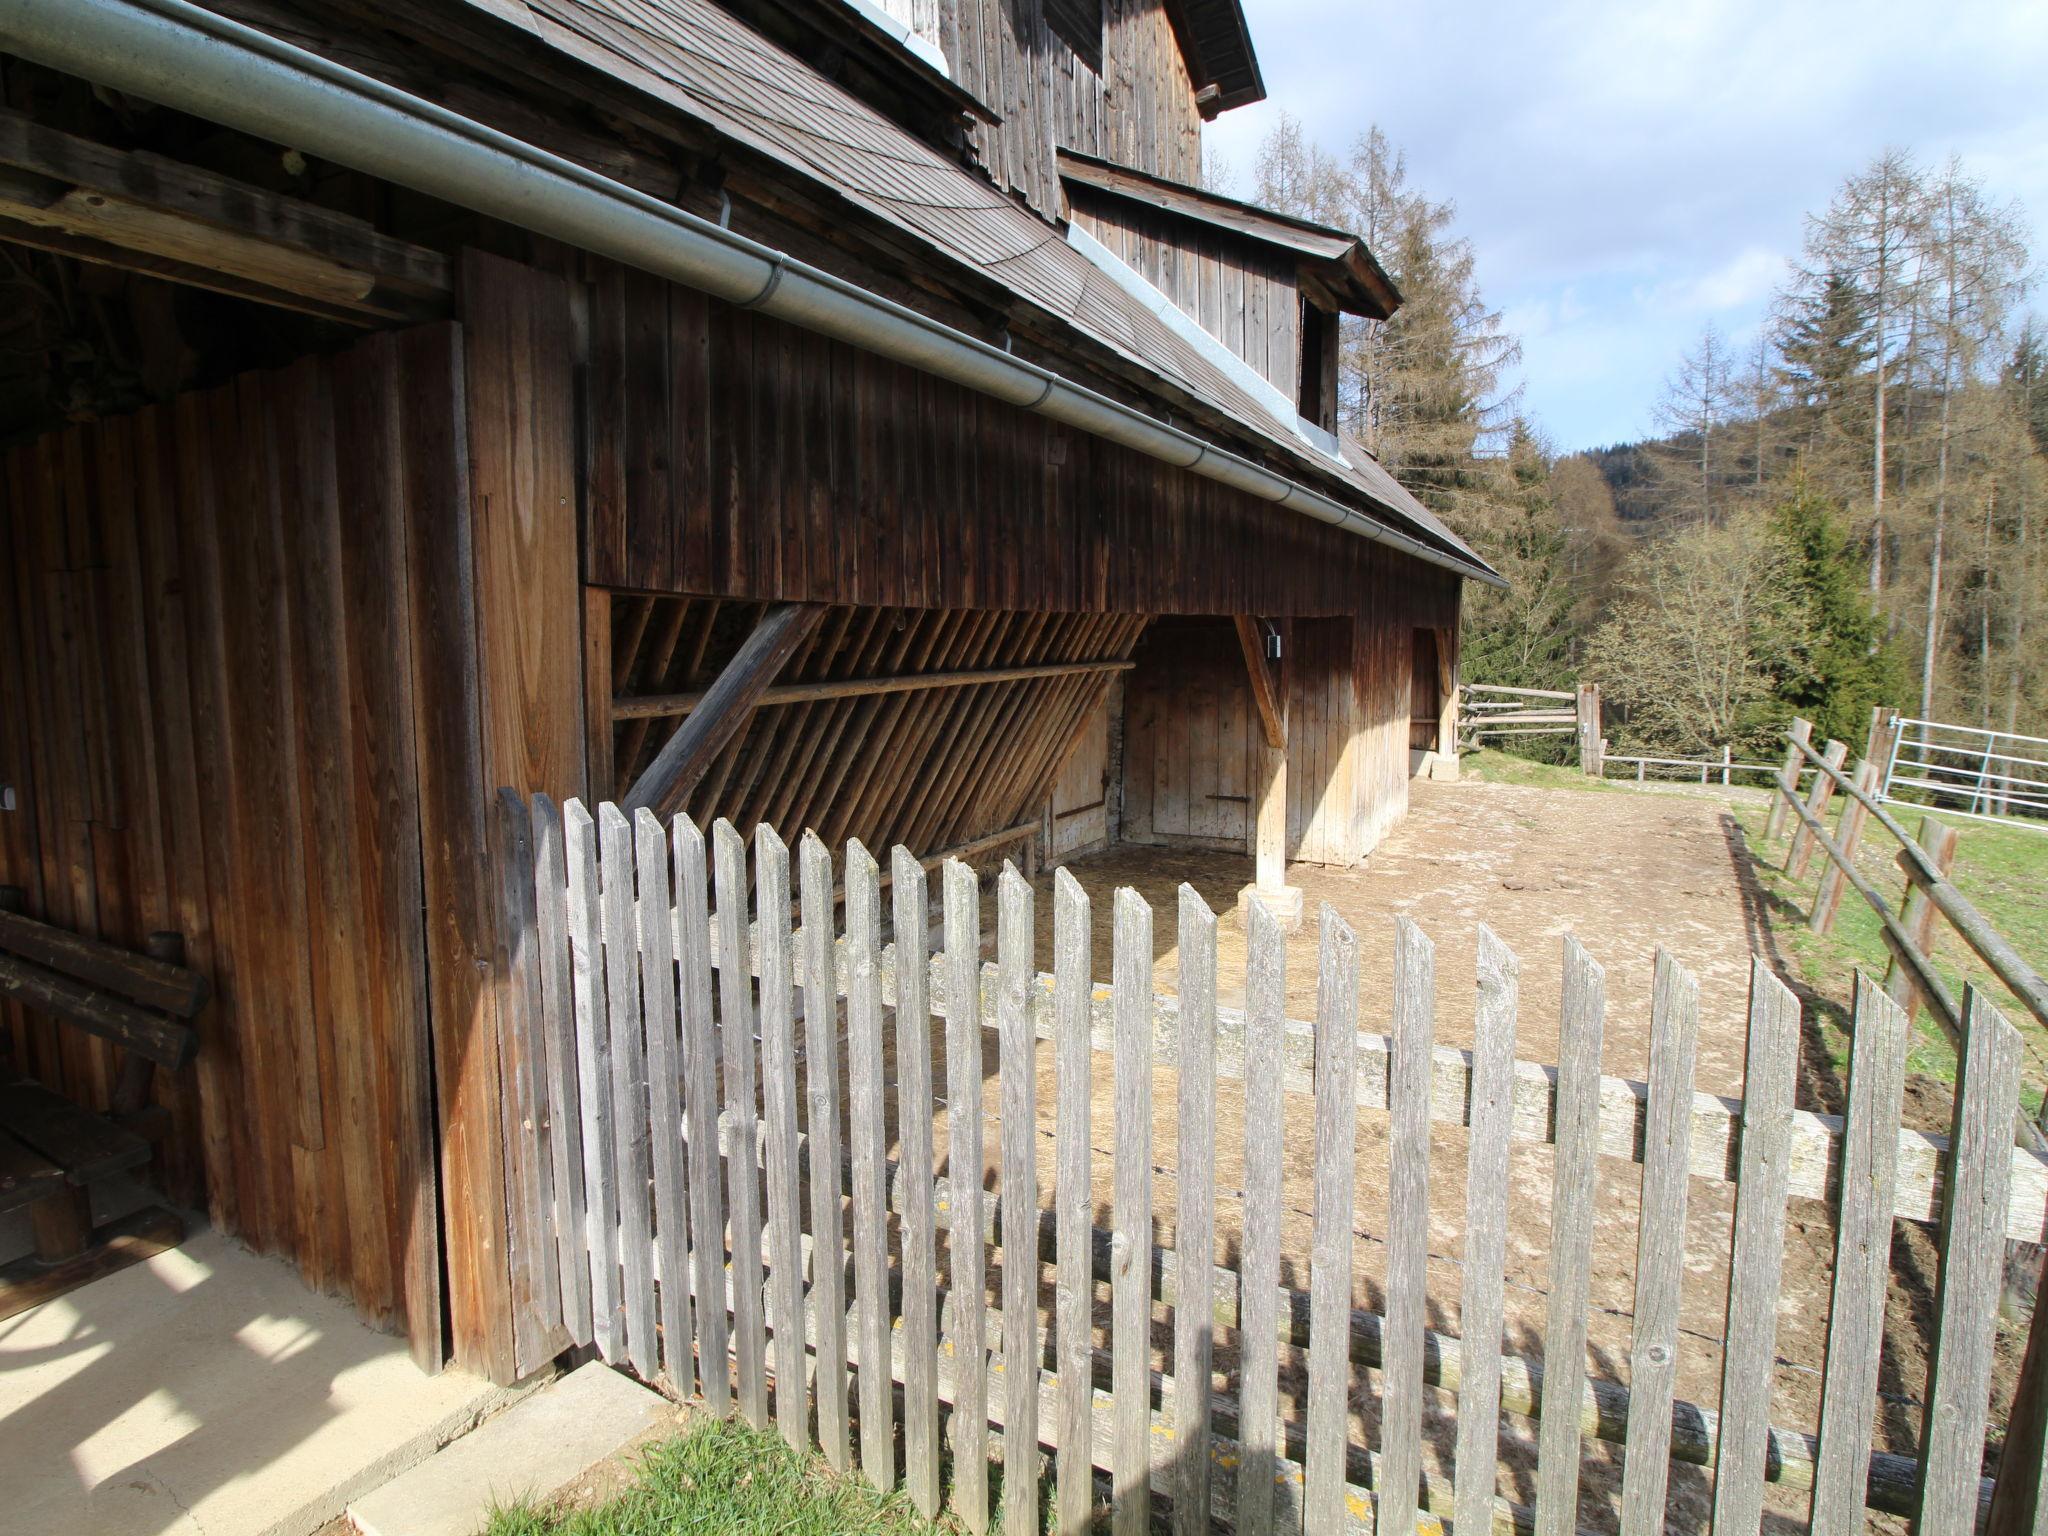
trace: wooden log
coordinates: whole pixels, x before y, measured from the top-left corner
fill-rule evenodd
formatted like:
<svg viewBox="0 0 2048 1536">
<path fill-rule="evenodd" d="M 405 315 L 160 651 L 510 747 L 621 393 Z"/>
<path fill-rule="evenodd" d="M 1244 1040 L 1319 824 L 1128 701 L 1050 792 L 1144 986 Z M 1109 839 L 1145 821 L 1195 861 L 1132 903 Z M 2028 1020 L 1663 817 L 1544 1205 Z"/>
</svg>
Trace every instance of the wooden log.
<svg viewBox="0 0 2048 1536">
<path fill-rule="evenodd" d="M 1037 1137 L 1035 1042 L 1025 996 L 1034 978 L 1032 889 L 1012 864 L 1006 863 L 999 878 L 998 931 L 998 1006 L 1001 1158 L 1000 1181 L 1005 1250 L 1002 1268 L 1003 1354 L 1021 1368 L 1005 1373 L 1004 1468 L 1003 1508 L 1005 1536 L 1039 1536 L 1038 1485 L 1038 1383 L 1023 1363 L 1039 1359 L 1036 1141 Z"/>
<path fill-rule="evenodd" d="M 1115 1536 L 1146 1536 L 1150 1526 L 1150 1460 L 1147 1368 L 1150 1356 L 1150 1290 L 1147 1261 L 1152 1250 L 1152 1083 L 1151 1018 L 1152 916 L 1149 906 L 1128 886 L 1116 890 L 1113 956 L 1114 1050 L 1113 1334 L 1112 1529 Z"/>
<path fill-rule="evenodd" d="M 760 975 L 760 1013 L 770 1330 L 773 1335 L 776 1421 L 786 1443 L 801 1453 L 810 1450 L 808 1409 L 804 1393 L 804 1347 L 800 1144 L 797 1117 L 798 1072 L 794 1020 L 790 866 L 787 848 L 773 827 L 763 823 L 754 836 L 759 926 L 757 955 Z M 928 1151 L 924 1172 L 930 1176 Z M 906 1162 L 906 1176 L 915 1178 Z"/>
<path fill-rule="evenodd" d="M 0 955 L 0 993 L 31 1009 L 58 1017 L 81 1029 L 176 1071 L 191 1060 L 198 1039 L 190 1027 L 167 1015 L 131 1004 L 98 988 L 14 956 Z"/>
<path fill-rule="evenodd" d="M 1745 1068 L 1741 1174 L 1738 1181 L 1727 1307 L 1728 1333 L 1723 1362 L 1720 1449 L 1715 1465 L 1714 1530 L 1754 1530 L 1760 1526 L 1771 1434 L 1768 1418 L 1776 1362 L 1775 1345 L 1785 1234 L 1784 1217 L 1800 1022 L 1798 1000 L 1756 957 L 1752 962 L 1750 1032 Z"/>
<path fill-rule="evenodd" d="M 1060 1536 L 1087 1536 L 1092 1523 L 1093 1471 L 1086 1448 L 1092 1402 L 1087 1380 L 1092 1348 L 1091 1066 L 1088 1000 L 1092 985 L 1092 928 L 1089 898 L 1069 869 L 1061 865 L 1054 874 L 1054 939 L 1056 1086 L 1056 1329 L 1060 1403 L 1057 1421 L 1056 1528 Z"/>
<path fill-rule="evenodd" d="M 981 991 L 979 884 L 972 870 L 959 861 L 944 865 L 944 973 L 950 996 L 960 1001 L 947 1011 L 948 1197 L 944 1204 L 950 1226 L 951 1287 L 955 1300 L 948 1357 L 956 1362 L 960 1389 L 953 1399 L 954 1511 L 975 1536 L 987 1530 L 988 1417 L 985 1315 L 985 1211 L 981 1196 L 983 1177 Z M 820 966 L 830 952 L 829 906 L 816 916 Z M 807 929 L 814 920 L 807 909 Z"/>
<path fill-rule="evenodd" d="M 848 1385 L 843 1282 L 844 1220 L 838 1171 L 842 1162 L 837 984 L 827 978 L 832 950 L 833 875 L 830 852 L 814 833 L 806 832 L 800 845 L 806 1082 L 812 1241 L 817 1264 L 808 1306 L 815 1328 L 818 1442 L 830 1465 L 843 1474 L 848 1468 Z M 949 1086 L 949 1103 L 958 1109 Z"/>
<path fill-rule="evenodd" d="M 1537 1536 L 1569 1536 L 1577 1527 L 1581 1440 L 1573 1411 L 1583 1395 L 1594 1208 L 1599 1172 L 1597 1152 L 1598 1094 L 1605 997 L 1604 972 L 1573 937 L 1566 936 L 1560 1039 L 1557 1134 L 1551 1214 L 1550 1285 L 1544 1340 L 1544 1382 L 1536 1500 Z"/>
<path fill-rule="evenodd" d="M 1844 1145 L 1843 1198 L 1837 1222 L 1834 1272 L 1811 1521 L 1814 1536 L 1853 1536 L 1864 1529 L 1865 1491 L 1876 1411 L 1890 1261 L 1897 1144 L 1895 1131 L 1900 1115 L 1911 1030 L 1904 1013 L 1859 972 L 1856 981 Z"/>
<path fill-rule="evenodd" d="M 773 706 L 1068 677 L 1112 675 L 1130 670 L 1135 664 L 1126 660 L 1051 662 L 1018 666 L 828 679 L 766 686 L 756 701 L 756 708 Z M 689 715 L 702 707 L 709 694 L 706 690 L 654 695 L 616 695 L 611 702 L 611 720 L 628 721 Z"/>
<path fill-rule="evenodd" d="M 1176 1250 L 1186 1262 L 1187 1282 L 1173 1311 L 1175 1379 L 1180 1389 L 1174 1412 L 1182 1480 L 1173 1497 L 1175 1536 L 1208 1536 L 1212 1518 L 1209 1445 L 1209 1403 L 1213 1353 L 1212 1307 L 1208 1284 L 1214 1265 L 1215 1195 L 1215 1148 L 1216 918 L 1191 885 L 1179 886 L 1179 983 L 1181 1044 L 1177 1107 Z M 1337 1035 L 1355 1037 L 1355 1031 L 1339 1030 Z"/>
<path fill-rule="evenodd" d="M 657 753 L 625 798 L 626 809 L 648 807 L 663 815 L 672 814 L 701 778 L 714 759 L 743 728 L 766 689 L 789 658 L 815 631 L 827 609 L 813 604 L 780 604 L 769 609 L 697 707 Z"/>
<path fill-rule="evenodd" d="M 0 949 L 144 1008 L 188 1019 L 195 1015 L 208 997 L 209 983 L 200 973 L 150 955 L 137 953 L 0 908 Z"/>
<path fill-rule="evenodd" d="M 1687 1106 L 1692 1097 L 1699 1025 L 1698 986 L 1666 951 L 1657 952 L 1653 985 L 1649 1115 L 1640 1190 L 1634 1324 L 1630 1360 L 1631 1392 L 1626 1410 L 1622 1527 L 1632 1531 L 1663 1528 L 1674 1432 L 1674 1404 L 1689 1183 Z"/>
<path fill-rule="evenodd" d="M 1977 1522 L 1979 1478 L 1988 1416 L 1999 1297 L 2003 1279 L 2005 1209 L 2009 1196 L 2011 1162 L 2005 1157 L 2017 1108 L 2023 1045 L 2017 1031 L 1972 987 L 1965 993 L 1963 1038 L 1951 1138 L 1951 1198 L 1942 1226 L 1936 1328 L 1920 1457 L 1921 1499 L 1917 1529 L 1929 1536 L 1972 1536 Z"/>
<path fill-rule="evenodd" d="M 1466 1217 L 1460 1314 L 1462 1374 L 1457 1397 L 1454 1528 L 1465 1531 L 1483 1528 L 1491 1518 L 1497 1470 L 1508 1164 L 1519 961 L 1484 923 L 1478 931 L 1476 1041 L 1472 1082 L 1472 1130 L 1468 1155 Z"/>
<path fill-rule="evenodd" d="M 1779 777 L 1796 783 L 1804 755 L 1803 749 L 1811 737 L 1811 723 L 1801 718 L 1794 718 L 1788 734 L 1789 744 Z M 1775 840 L 1783 826 L 1787 803 L 1774 797 L 1765 832 L 1765 842 Z"/>
<path fill-rule="evenodd" d="M 1312 1214 L 1309 1369 L 1304 1501 L 1305 1530 L 1335 1530 L 1344 1510 L 1350 1375 L 1348 1324 L 1351 1294 L 1356 1147 L 1356 1099 L 1351 1087 L 1356 1073 L 1357 970 L 1355 937 L 1327 903 L 1321 908 L 1318 953 L 1317 1045 Z"/>
</svg>

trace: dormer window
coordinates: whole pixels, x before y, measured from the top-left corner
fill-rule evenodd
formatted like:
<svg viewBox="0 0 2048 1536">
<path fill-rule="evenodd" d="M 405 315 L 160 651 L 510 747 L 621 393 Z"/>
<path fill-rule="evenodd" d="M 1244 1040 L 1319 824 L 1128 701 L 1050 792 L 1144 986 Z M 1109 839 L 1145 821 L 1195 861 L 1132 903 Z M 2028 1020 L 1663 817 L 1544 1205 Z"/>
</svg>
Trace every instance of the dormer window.
<svg viewBox="0 0 2048 1536">
<path fill-rule="evenodd" d="M 1302 419 L 1329 432 L 1337 431 L 1337 411 L 1339 347 L 1341 333 L 1339 317 L 1305 296 L 1300 302 L 1298 404 Z"/>
</svg>

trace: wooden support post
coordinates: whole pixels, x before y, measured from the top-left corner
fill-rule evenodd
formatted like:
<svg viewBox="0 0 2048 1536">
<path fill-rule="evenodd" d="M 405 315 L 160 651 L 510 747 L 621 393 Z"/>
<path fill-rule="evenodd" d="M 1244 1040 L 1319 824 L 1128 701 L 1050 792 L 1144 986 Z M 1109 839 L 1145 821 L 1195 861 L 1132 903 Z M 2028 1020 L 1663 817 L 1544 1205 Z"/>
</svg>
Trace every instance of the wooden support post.
<svg viewBox="0 0 2048 1536">
<path fill-rule="evenodd" d="M 764 693 L 789 658 L 815 630 L 827 610 L 819 604 L 782 604 L 770 608 L 692 713 L 661 748 L 627 795 L 624 807 L 629 813 L 644 807 L 665 818 L 673 814 L 720 750 L 742 729 Z"/>
<path fill-rule="evenodd" d="M 1788 744 L 1781 776 L 1796 785 L 1804 764 L 1803 744 L 1811 739 L 1811 723 L 1803 719 L 1794 718 L 1789 733 L 1791 740 Z M 1773 799 L 1765 833 L 1766 842 L 1774 840 L 1784 826 L 1789 808 L 1783 795 L 1775 795 Z"/>
<path fill-rule="evenodd" d="M 1913 948 L 1923 955 L 1930 953 L 1937 910 L 1924 889 L 1909 878 L 1900 921 Z M 1923 816 L 1915 839 L 1928 853 L 1938 872 L 1945 878 L 1953 864 L 1957 843 L 1956 830 L 1928 816 Z M 1910 1024 L 1921 1000 L 1913 973 L 1893 956 L 1884 981 L 1884 992 L 1903 1009 Z"/>
<path fill-rule="evenodd" d="M 1602 733 L 1602 712 L 1600 691 L 1597 684 L 1579 684 L 1576 694 L 1576 724 L 1582 774 L 1599 779 L 1604 773 L 1604 739 Z"/>
<path fill-rule="evenodd" d="M 1843 870 L 1830 858 L 1824 864 L 1809 918 L 1809 929 L 1825 935 L 1833 929 L 1847 883 Z M 1867 804 L 1853 794 L 1845 806 L 1837 832 L 1837 843 L 1845 857 L 1853 861 L 1869 814 Z M 1881 771 L 1874 761 L 1867 758 L 1856 767 L 1855 787 L 1864 794 L 1874 795 Z"/>
<path fill-rule="evenodd" d="M 1291 627 L 1283 619 L 1279 625 L 1280 659 L 1274 664 L 1265 655 L 1264 634 L 1258 620 L 1242 614 L 1234 619 L 1261 724 L 1253 833 L 1254 882 L 1239 893 L 1240 908 L 1255 891 L 1287 931 L 1294 931 L 1301 922 L 1303 903 L 1300 889 L 1286 885 L 1288 715 L 1287 711 L 1287 664 L 1292 640 Z"/>
</svg>

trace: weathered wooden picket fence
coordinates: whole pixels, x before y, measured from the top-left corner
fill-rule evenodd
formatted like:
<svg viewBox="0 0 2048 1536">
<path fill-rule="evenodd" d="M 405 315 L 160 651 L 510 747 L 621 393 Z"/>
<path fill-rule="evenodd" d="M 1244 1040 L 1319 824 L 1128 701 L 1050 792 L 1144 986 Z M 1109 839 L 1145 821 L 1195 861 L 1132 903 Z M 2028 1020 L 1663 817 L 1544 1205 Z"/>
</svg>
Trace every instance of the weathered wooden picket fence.
<svg viewBox="0 0 2048 1536">
<path fill-rule="evenodd" d="M 887 869 L 894 943 L 883 944 L 885 871 L 856 843 L 840 865 L 808 834 L 795 861 L 776 832 L 697 826 L 506 795 L 499 801 L 505 928 L 499 1047 L 509 1113 L 511 1271 L 539 1340 L 594 1345 L 605 1359 L 785 1436 L 980 1531 L 990 1521 L 990 1462 L 1005 1466 L 1001 1522 L 1013 1536 L 1042 1529 L 1040 1450 L 1049 1446 L 1057 1528 L 1086 1530 L 1103 1470 L 1118 1533 L 1147 1529 L 1159 1495 L 1177 1530 L 1574 1530 L 1584 1436 L 1625 1446 L 1621 1529 L 1660 1531 L 1673 1461 L 1714 1467 L 1714 1530 L 1756 1532 L 1770 1481 L 1811 1490 L 1815 1531 L 1860 1530 L 1865 1505 L 1917 1513 L 1925 1533 L 1969 1533 L 1978 1519 L 2000 1257 L 2008 1234 L 2041 1238 L 2048 1169 L 2010 1144 L 2019 1044 L 2006 1022 L 1974 1000 L 1952 1144 L 1899 1126 L 1907 1027 L 1881 991 L 1859 987 L 1846 1118 L 1794 1109 L 1800 1016 L 1794 996 L 1759 966 L 1752 979 L 1745 1101 L 1694 1093 L 1697 987 L 1669 955 L 1657 960 L 1648 1084 L 1600 1074 L 1605 977 L 1592 956 L 1568 940 L 1558 1067 L 1515 1059 L 1518 959 L 1487 930 L 1478 939 L 1475 1051 L 1436 1048 L 1433 944 L 1412 922 L 1398 923 L 1390 1035 L 1360 1033 L 1355 935 L 1326 908 L 1321 918 L 1316 1022 L 1285 1018 L 1285 939 L 1261 905 L 1250 907 L 1244 1010 L 1218 1007 L 1215 917 L 1188 887 L 1179 896 L 1177 995 L 1153 994 L 1153 911 L 1131 890 L 1115 894 L 1111 985 L 1092 976 L 1092 904 L 1067 870 L 1055 875 L 1052 973 L 1037 970 L 1032 887 L 1007 867 L 997 882 L 994 962 L 983 961 L 980 881 L 961 863 L 943 867 L 941 943 L 929 944 L 927 871 L 900 848 Z M 1924 1440 L 1917 1460 L 1871 1450 L 1893 1221 L 1938 1222 L 1944 1259 Z M 1769 1423 L 1787 1199 L 1835 1202 L 1839 1229 L 1822 1414 L 1814 1436 Z M 1676 1399 L 1686 1205 L 1693 1180 L 1735 1181 L 1729 1313 L 1719 1412 Z M 1596 1191 L 1612 1161 L 1642 1164 L 1642 1205 L 1629 1385 L 1588 1374 L 1587 1313 Z M 1545 1368 L 1502 1347 L 1510 1141 L 1555 1143 Z M 1426 1325 L 1430 1127 L 1460 1126 L 1469 1141 L 1459 1338 Z M 1354 1163 L 1360 1131 L 1386 1139 L 1390 1168 L 1385 1313 L 1353 1305 Z M 1313 1103 L 1313 1207 L 1307 1293 L 1284 1287 L 1280 1213 L 1285 1103 Z M 1218 1081 L 1243 1092 L 1244 1168 L 1236 1270 L 1215 1264 Z M 1534 1510 L 1496 1497 L 1502 1412 L 1540 1420 Z M 1456 1455 L 1449 1487 L 1423 1468 L 1423 1400 L 1431 1388 L 1456 1396 Z M 988 1191 L 983 1118 L 985 1034 L 993 1034 L 1000 1148 Z M 1153 1147 L 1154 1067 L 1177 1082 L 1177 1147 Z M 1112 1146 L 1112 1229 L 1091 1224 L 1096 1138 Z M 1278 1393 L 1281 1348 L 1306 1348 L 1305 1409 Z M 1351 1408 L 1369 1390 L 1379 1397 L 1379 1444 L 1351 1438 Z M 1168 1249 L 1151 1182 L 1164 1155 L 1177 1193 Z M 1115 1123 L 1091 1125 L 1091 1080 L 1108 1056 Z M 1038 1041 L 1051 1041 L 1056 1103 L 1039 1105 Z M 1153 1365 L 1155 1307 L 1171 1317 L 1166 1372 Z M 1049 1131 L 1055 1174 L 1042 1185 L 1038 1146 Z"/>
</svg>

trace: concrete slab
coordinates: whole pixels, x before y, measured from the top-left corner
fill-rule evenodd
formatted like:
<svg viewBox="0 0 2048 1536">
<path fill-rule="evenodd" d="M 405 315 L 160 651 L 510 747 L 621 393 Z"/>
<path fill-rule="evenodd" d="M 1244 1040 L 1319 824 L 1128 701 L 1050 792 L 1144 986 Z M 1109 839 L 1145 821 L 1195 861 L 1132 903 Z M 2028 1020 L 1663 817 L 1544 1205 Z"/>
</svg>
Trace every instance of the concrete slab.
<svg viewBox="0 0 2048 1536">
<path fill-rule="evenodd" d="M 309 1292 L 293 1268 L 203 1229 L 184 1245 L 0 1324 L 0 1529 L 30 1536 L 302 1536 L 341 1516 L 349 1499 L 416 1463 L 519 1395 L 458 1372 L 429 1377 L 412 1365 L 404 1341 L 368 1329 L 345 1303 Z"/>
<path fill-rule="evenodd" d="M 524 1499 L 545 1500 L 580 1477 L 586 1470 L 654 1431 L 675 1426 L 678 1410 L 665 1399 L 596 1361 L 554 1382 L 382 1487 L 349 1504 L 349 1516 L 363 1536 L 475 1536 L 494 1508 Z"/>
</svg>

